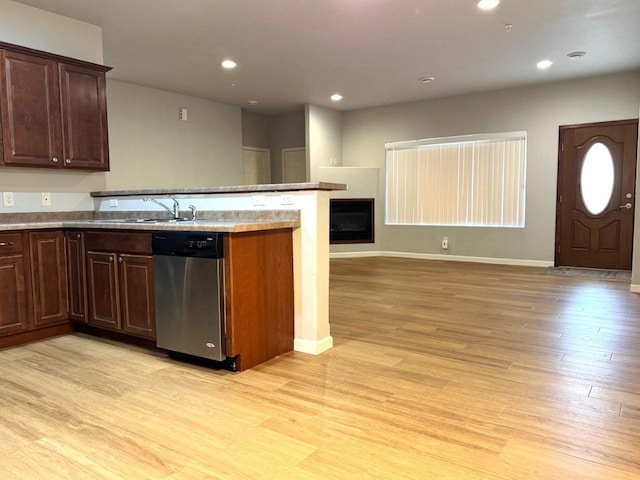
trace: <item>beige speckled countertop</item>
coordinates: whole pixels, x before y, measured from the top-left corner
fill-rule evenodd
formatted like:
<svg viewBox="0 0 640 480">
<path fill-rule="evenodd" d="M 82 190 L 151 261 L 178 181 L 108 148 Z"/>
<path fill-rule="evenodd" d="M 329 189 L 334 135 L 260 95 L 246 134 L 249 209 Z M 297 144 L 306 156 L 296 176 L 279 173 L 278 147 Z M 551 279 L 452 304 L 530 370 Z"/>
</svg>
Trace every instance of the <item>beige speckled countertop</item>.
<svg viewBox="0 0 640 480">
<path fill-rule="evenodd" d="M 122 230 L 155 231 L 159 230 L 170 231 L 189 231 L 238 233 L 242 232 L 288 228 L 296 228 L 300 226 L 299 211 L 289 212 L 274 212 L 273 218 L 240 218 L 236 220 L 227 218 L 231 215 L 224 215 L 220 218 L 205 218 L 195 221 L 182 221 L 178 222 L 157 220 L 144 221 L 138 218 L 139 215 L 125 215 L 121 218 L 93 218 L 92 212 L 79 212 L 72 214 L 57 213 L 47 214 L 32 214 L 4 215 L 0 216 L 0 231 L 47 229 L 99 229 Z"/>
</svg>

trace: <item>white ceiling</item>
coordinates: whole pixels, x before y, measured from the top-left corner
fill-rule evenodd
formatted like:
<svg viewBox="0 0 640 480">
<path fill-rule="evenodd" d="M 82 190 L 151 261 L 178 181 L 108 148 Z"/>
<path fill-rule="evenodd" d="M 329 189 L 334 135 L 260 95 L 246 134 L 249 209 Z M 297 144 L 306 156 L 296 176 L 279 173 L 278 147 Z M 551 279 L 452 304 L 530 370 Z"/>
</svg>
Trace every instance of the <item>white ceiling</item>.
<svg viewBox="0 0 640 480">
<path fill-rule="evenodd" d="M 59 0 L 19 0 L 25 4 L 102 26 L 105 64 L 112 66 L 111 78 L 237 105 L 257 113 L 272 114 L 299 111 L 306 102 L 345 110 L 445 96 L 640 68 L 640 0 L 503 0 L 496 10 L 484 13 L 477 8 L 474 0 Z M 222 71 L 220 61 L 228 56 L 239 64 L 234 71 Z M 555 64 L 547 71 L 536 70 L 537 61 L 551 59 Z M 578 49 L 588 52 L 581 60 L 571 60 L 565 55 Z M 345 97 L 340 103 L 332 103 L 328 97 L 336 91 Z M 423 84 L 418 79 L 425 76 L 436 76 L 435 83 Z M 247 107 L 247 100 L 258 100 L 258 106 Z M 507 23 L 514 25 L 509 33 L 503 26 Z"/>
</svg>

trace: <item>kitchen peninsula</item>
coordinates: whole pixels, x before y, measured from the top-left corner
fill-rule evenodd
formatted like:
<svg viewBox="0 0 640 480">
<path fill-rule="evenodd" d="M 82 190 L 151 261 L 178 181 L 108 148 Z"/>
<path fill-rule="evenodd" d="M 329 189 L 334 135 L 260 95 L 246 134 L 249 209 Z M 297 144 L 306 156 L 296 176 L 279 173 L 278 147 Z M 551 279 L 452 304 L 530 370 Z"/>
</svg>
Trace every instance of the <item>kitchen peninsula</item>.
<svg viewBox="0 0 640 480">
<path fill-rule="evenodd" d="M 32 213 L 0 215 L 0 229 L 10 236 L 20 231 L 70 231 L 82 229 L 115 232 L 121 231 L 136 232 L 171 230 L 210 232 L 226 232 L 232 239 L 248 232 L 265 232 L 291 229 L 291 244 L 293 258 L 294 350 L 317 354 L 332 347 L 332 339 L 329 333 L 328 310 L 328 272 L 329 268 L 328 229 L 329 191 L 346 189 L 344 185 L 319 182 L 313 183 L 199 188 L 92 192 L 94 212 L 74 211 L 54 214 Z M 166 219 L 168 213 L 153 202 L 144 202 L 143 197 L 151 197 L 162 203 L 172 204 L 170 197 L 175 198 L 186 217 L 190 215 L 187 205 L 199 213 L 196 221 L 172 222 L 156 220 Z M 67 256 L 74 255 L 69 250 Z"/>
</svg>

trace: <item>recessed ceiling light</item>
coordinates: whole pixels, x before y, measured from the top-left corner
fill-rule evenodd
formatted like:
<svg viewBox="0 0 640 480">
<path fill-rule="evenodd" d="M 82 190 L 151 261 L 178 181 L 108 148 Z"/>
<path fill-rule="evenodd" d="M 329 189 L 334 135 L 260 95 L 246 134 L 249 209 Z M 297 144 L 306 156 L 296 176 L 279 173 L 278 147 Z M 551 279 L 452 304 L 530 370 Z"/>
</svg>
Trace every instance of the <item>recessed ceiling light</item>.
<svg viewBox="0 0 640 480">
<path fill-rule="evenodd" d="M 585 51 L 575 51 L 567 54 L 567 57 L 573 60 L 576 59 L 578 59 L 583 57 L 587 54 L 586 53 Z"/>
<path fill-rule="evenodd" d="M 336 93 L 332 95 L 330 97 L 332 101 L 337 102 L 343 99 L 342 95 Z"/>
<path fill-rule="evenodd" d="M 226 69 L 232 69 L 236 67 L 237 65 L 235 61 L 228 59 L 226 59 L 221 62 L 221 66 Z"/>
<path fill-rule="evenodd" d="M 491 10 L 495 8 L 499 5 L 500 1 L 498 0 L 478 0 L 477 5 L 480 9 L 485 10 Z"/>
<path fill-rule="evenodd" d="M 543 60 L 537 63 L 537 68 L 543 70 L 548 69 L 553 63 L 552 61 L 548 60 Z"/>
<path fill-rule="evenodd" d="M 431 82 L 435 81 L 435 77 L 434 77 L 430 76 L 432 77 L 423 77 L 419 78 L 419 81 L 423 83 L 433 83 Z"/>
<path fill-rule="evenodd" d="M 253 106 L 258 104 L 258 101 L 254 100 L 249 100 L 245 103 L 247 103 L 247 105 L 249 105 Z"/>
</svg>

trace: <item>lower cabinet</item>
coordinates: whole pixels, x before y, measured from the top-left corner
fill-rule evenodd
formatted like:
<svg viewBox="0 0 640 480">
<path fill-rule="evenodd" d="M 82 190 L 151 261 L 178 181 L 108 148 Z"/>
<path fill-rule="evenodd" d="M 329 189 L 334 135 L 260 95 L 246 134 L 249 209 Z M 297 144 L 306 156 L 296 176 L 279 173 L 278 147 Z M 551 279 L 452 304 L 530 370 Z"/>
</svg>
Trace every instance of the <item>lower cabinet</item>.
<svg viewBox="0 0 640 480">
<path fill-rule="evenodd" d="M 0 289 L 1 293 L 0 298 L 0 335 L 23 332 L 29 328 L 28 290 L 28 273 L 27 269 L 28 259 L 25 255 L 26 250 L 22 233 L 0 234 Z"/>
<path fill-rule="evenodd" d="M 283 229 L 229 234 L 225 236 L 224 250 L 225 260 L 225 309 L 226 355 L 236 359 L 237 370 L 244 370 L 292 350 L 294 342 L 294 302 L 292 229 Z"/>
<path fill-rule="evenodd" d="M 86 281 L 86 268 L 84 235 L 84 231 L 67 231 L 65 234 L 65 242 L 67 263 L 68 295 L 68 309 L 69 319 L 75 322 L 83 323 L 87 323 L 87 304 Z"/>
<path fill-rule="evenodd" d="M 35 327 L 40 327 L 68 322 L 67 282 L 64 235 L 62 231 L 38 231 L 29 233 L 32 293 L 33 293 L 33 319 Z"/>
<path fill-rule="evenodd" d="M 97 327 L 104 328 L 155 340 L 155 309 L 153 285 L 153 260 L 151 254 L 151 234 L 123 232 L 87 232 L 85 241 L 87 252 L 87 290 L 89 301 L 89 309 L 88 324 Z"/>
</svg>

